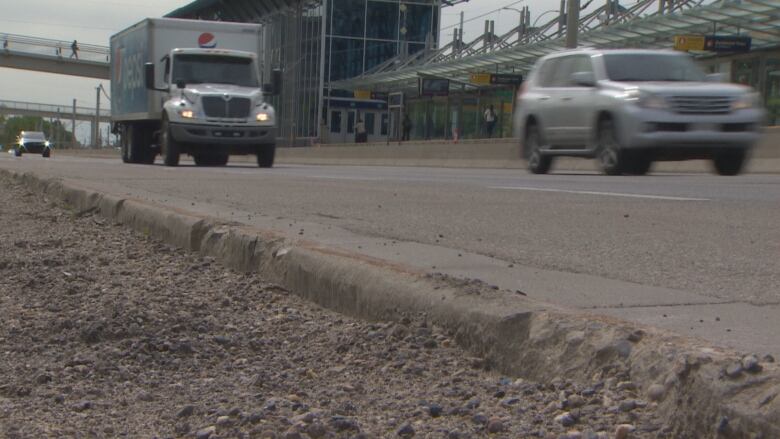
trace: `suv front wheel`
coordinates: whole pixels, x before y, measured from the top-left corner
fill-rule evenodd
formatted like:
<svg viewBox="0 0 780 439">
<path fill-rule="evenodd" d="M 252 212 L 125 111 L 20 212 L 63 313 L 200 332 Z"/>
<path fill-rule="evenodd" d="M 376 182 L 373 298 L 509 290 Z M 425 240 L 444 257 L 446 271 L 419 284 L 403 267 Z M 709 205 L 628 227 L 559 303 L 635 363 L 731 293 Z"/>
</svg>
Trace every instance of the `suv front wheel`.
<svg viewBox="0 0 780 439">
<path fill-rule="evenodd" d="M 597 159 L 602 170 L 607 175 L 621 175 L 625 166 L 625 155 L 621 148 L 617 138 L 615 126 L 613 121 L 609 119 L 603 119 L 598 126 L 598 138 Z"/>
<path fill-rule="evenodd" d="M 530 124 L 527 129 L 524 141 L 524 146 L 528 151 L 527 161 L 529 170 L 535 174 L 547 174 L 551 168 L 553 157 L 543 154 L 541 148 L 541 140 L 538 128 L 536 124 Z"/>
<path fill-rule="evenodd" d="M 742 170 L 747 158 L 747 151 L 743 149 L 737 149 L 733 150 L 716 152 L 712 159 L 715 170 L 718 175 L 729 176 L 738 175 Z"/>
</svg>

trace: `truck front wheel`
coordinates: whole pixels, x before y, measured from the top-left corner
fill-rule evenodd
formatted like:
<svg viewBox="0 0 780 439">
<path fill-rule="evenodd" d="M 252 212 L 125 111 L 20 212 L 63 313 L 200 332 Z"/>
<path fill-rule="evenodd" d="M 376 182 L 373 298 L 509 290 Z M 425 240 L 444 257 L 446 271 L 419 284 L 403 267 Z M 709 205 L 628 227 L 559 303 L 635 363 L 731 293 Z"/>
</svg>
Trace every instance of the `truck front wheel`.
<svg viewBox="0 0 780 439">
<path fill-rule="evenodd" d="M 258 148 L 257 155 L 257 162 L 259 167 L 264 168 L 270 168 L 273 166 L 275 157 L 275 151 L 276 147 L 275 144 L 270 144 L 268 145 L 262 145 Z"/>
<path fill-rule="evenodd" d="M 178 142 L 173 138 L 167 117 L 163 118 L 160 136 L 163 161 L 166 166 L 178 166 L 179 162 L 181 148 Z"/>
</svg>

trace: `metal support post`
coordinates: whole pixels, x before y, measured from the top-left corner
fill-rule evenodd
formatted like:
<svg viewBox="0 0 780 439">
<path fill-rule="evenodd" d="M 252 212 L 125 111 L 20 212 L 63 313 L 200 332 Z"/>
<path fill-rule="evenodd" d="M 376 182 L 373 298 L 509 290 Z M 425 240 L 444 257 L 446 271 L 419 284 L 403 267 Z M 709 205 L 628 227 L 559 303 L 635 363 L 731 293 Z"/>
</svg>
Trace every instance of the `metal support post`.
<svg viewBox="0 0 780 439">
<path fill-rule="evenodd" d="M 578 43 L 578 33 L 580 1 L 578 0 L 569 0 L 567 16 L 566 35 L 566 48 L 572 49 L 577 47 Z"/>
<path fill-rule="evenodd" d="M 100 148 L 100 94 L 101 90 L 100 86 L 96 86 L 96 109 L 94 126 L 93 137 L 93 146 L 96 148 Z"/>
<path fill-rule="evenodd" d="M 73 98 L 72 111 L 72 118 L 71 123 L 72 131 L 71 148 L 76 148 L 77 144 L 76 135 L 76 112 L 77 100 Z"/>
<path fill-rule="evenodd" d="M 566 0 L 561 0 L 560 4 L 559 15 L 558 26 L 558 30 L 559 34 L 562 33 L 564 28 L 566 24 Z"/>
</svg>

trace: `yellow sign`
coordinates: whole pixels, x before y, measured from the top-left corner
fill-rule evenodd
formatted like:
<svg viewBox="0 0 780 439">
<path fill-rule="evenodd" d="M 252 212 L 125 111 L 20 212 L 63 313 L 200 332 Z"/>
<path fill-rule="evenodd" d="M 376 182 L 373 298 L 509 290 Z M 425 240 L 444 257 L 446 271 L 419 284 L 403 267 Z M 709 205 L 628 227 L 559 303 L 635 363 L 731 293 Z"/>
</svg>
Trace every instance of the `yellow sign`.
<svg viewBox="0 0 780 439">
<path fill-rule="evenodd" d="M 369 90 L 354 90 L 354 98 L 357 99 L 370 99 L 371 97 L 371 91 Z"/>
<path fill-rule="evenodd" d="M 470 83 L 478 85 L 490 85 L 491 78 L 491 74 L 487 73 L 474 73 L 470 75 Z"/>
<path fill-rule="evenodd" d="M 700 51 L 704 50 L 705 44 L 705 37 L 701 35 L 675 35 L 674 40 L 674 49 L 682 51 Z"/>
</svg>

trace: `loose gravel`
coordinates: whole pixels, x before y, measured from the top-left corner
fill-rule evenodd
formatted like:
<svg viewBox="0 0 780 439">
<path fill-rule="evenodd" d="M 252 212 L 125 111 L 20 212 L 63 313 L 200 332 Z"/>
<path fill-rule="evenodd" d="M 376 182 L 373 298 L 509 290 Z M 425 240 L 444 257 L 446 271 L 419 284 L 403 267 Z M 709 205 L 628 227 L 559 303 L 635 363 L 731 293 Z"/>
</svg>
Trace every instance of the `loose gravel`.
<svg viewBox="0 0 780 439">
<path fill-rule="evenodd" d="M 225 269 L 210 259 L 178 250 L 128 230 L 90 212 L 76 212 L 31 192 L 5 177 L 0 177 L 0 400 L 0 438 L 72 437 L 189 438 L 369 438 L 392 437 L 458 438 L 486 437 L 599 438 L 668 438 L 663 421 L 655 415 L 655 402 L 643 400 L 627 371 L 618 366 L 605 369 L 589 383 L 573 383 L 563 377 L 543 384 L 502 376 L 455 345 L 449 333 L 427 321 L 423 315 L 411 315 L 398 322 L 364 322 L 340 315 L 305 301 L 258 277 Z"/>
</svg>

